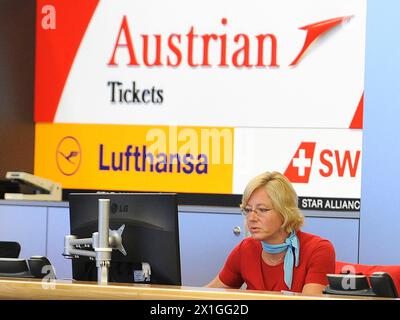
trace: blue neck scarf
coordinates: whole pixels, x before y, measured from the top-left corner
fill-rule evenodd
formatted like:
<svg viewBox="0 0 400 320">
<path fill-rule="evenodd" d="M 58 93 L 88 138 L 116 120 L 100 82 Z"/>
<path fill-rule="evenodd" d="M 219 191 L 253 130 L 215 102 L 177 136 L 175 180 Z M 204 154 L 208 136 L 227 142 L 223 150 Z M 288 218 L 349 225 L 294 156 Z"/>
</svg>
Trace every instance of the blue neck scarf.
<svg viewBox="0 0 400 320">
<path fill-rule="evenodd" d="M 290 235 L 288 236 L 283 244 L 272 245 L 262 241 L 263 250 L 271 254 L 274 254 L 282 252 L 287 249 L 284 260 L 284 279 L 285 283 L 290 290 L 292 285 L 294 262 L 295 259 L 295 266 L 298 267 L 299 263 L 299 241 L 295 231 L 292 231 Z M 292 252 L 294 247 L 294 253 Z"/>
</svg>

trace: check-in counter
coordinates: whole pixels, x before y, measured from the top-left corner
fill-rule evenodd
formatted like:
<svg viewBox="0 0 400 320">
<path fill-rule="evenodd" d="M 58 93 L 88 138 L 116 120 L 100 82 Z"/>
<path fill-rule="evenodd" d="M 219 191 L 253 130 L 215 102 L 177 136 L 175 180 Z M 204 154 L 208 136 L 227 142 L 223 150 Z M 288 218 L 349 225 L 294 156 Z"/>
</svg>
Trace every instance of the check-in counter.
<svg viewBox="0 0 400 320">
<path fill-rule="evenodd" d="M 243 219 L 238 208 L 227 207 L 193 206 L 182 205 L 178 206 L 179 216 L 179 229 L 182 284 L 192 286 L 202 286 L 213 279 L 223 265 L 229 253 L 245 236 Z M 20 257 L 26 259 L 35 255 L 47 256 L 56 270 L 57 279 L 72 279 L 71 261 L 62 256 L 64 248 L 64 236 L 70 234 L 69 202 L 22 201 L 0 200 L 0 241 L 18 241 L 21 245 L 21 252 Z M 318 235 L 331 241 L 335 247 L 337 260 L 358 263 L 359 212 L 331 212 L 305 211 L 305 224 L 302 230 Z"/>
</svg>

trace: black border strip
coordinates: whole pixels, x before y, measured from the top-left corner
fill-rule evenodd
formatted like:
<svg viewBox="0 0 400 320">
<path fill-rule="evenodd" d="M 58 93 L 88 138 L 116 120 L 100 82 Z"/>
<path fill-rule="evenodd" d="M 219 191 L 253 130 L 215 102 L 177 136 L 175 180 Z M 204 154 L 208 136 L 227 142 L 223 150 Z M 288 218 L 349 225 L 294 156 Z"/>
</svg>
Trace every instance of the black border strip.
<svg viewBox="0 0 400 320">
<path fill-rule="evenodd" d="M 239 207 L 240 203 L 241 203 L 242 195 L 236 194 L 211 194 L 189 193 L 177 193 L 178 197 L 178 205 L 193 205 L 210 206 L 233 207 Z M 91 193 L 99 191 L 102 192 L 128 192 L 126 191 L 119 191 L 115 190 L 109 191 L 105 190 L 73 189 L 63 189 L 63 193 L 62 198 L 65 201 L 69 201 L 69 194 L 77 192 L 82 193 Z M 153 191 L 127 191 L 130 192 L 137 192 L 141 193 L 146 192 L 155 192 Z"/>
<path fill-rule="evenodd" d="M 329 211 L 333 211 L 338 212 L 338 211 L 349 212 L 359 212 L 361 209 L 361 198 L 339 198 L 317 197 L 299 197 L 298 200 L 299 208 L 303 210 Z"/>
<path fill-rule="evenodd" d="M 229 207 L 239 207 L 243 196 L 239 194 L 211 194 L 189 193 L 177 193 L 178 197 L 178 205 L 193 205 L 206 206 Z M 347 212 L 359 212 L 360 210 L 349 208 L 338 207 L 338 204 L 343 203 L 353 203 L 358 202 L 359 205 L 361 202 L 359 198 L 338 198 L 316 197 L 298 197 L 299 207 L 301 210 L 314 211 L 325 211 L 336 212 L 340 211 Z M 121 190 L 115 190 L 109 191 L 105 190 L 81 189 L 63 189 L 63 201 L 69 201 L 69 194 L 74 192 L 85 193 L 91 193 L 99 191 L 102 192 L 128 192 Z M 323 203 L 322 207 L 304 206 L 303 200 L 309 201 L 313 200 L 320 203 Z M 146 192 L 155 192 L 153 191 L 128 191 L 131 192 L 137 192 L 141 193 Z M 326 207 L 327 202 L 335 205 L 328 208 Z"/>
</svg>

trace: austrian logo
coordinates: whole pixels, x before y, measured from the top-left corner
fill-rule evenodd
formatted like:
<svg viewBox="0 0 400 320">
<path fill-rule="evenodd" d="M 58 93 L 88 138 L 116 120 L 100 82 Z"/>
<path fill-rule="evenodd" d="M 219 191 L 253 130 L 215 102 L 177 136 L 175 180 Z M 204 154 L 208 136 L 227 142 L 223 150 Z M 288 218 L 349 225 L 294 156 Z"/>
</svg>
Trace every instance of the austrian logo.
<svg viewBox="0 0 400 320">
<path fill-rule="evenodd" d="M 70 176 L 76 173 L 80 166 L 82 155 L 81 147 L 77 139 L 71 136 L 65 136 L 59 143 L 57 147 L 56 154 L 56 158 L 57 166 L 60 172 L 65 175 Z"/>
<path fill-rule="evenodd" d="M 277 54 L 278 50 L 278 37 L 272 33 L 265 33 L 254 35 L 249 35 L 245 33 L 240 33 L 231 37 L 226 33 L 198 33 L 193 25 L 186 33 L 172 33 L 168 35 L 158 34 L 141 34 L 137 38 L 135 26 L 129 25 L 127 16 L 124 15 L 121 23 L 108 66 L 115 67 L 121 63 L 117 57 L 118 50 L 127 50 L 129 57 L 128 66 L 136 66 L 159 67 L 164 66 L 176 68 L 183 64 L 193 67 L 210 67 L 214 66 L 223 67 L 233 66 L 238 68 L 247 67 L 279 67 Z M 343 16 L 317 22 L 298 28 L 306 32 L 305 40 L 302 48 L 290 65 L 291 66 L 297 65 L 309 48 L 316 40 L 334 28 L 350 20 L 354 16 Z M 228 18 L 221 18 L 221 25 L 228 28 Z M 212 54 L 211 48 L 215 46 L 220 47 L 218 54 Z M 252 61 L 250 54 L 253 49 L 257 54 L 257 59 Z M 195 53 L 196 48 L 202 48 L 200 60 Z M 155 47 L 150 47 L 151 38 L 155 38 Z M 270 57 L 269 61 L 264 61 L 266 50 Z M 143 50 L 139 51 L 137 46 L 138 41 L 142 44 Z M 271 49 L 266 49 L 265 42 L 269 42 Z M 235 48 L 233 53 L 229 54 L 229 47 Z M 252 45 L 252 39 L 257 41 Z M 164 46 L 167 41 L 168 46 Z"/>
</svg>

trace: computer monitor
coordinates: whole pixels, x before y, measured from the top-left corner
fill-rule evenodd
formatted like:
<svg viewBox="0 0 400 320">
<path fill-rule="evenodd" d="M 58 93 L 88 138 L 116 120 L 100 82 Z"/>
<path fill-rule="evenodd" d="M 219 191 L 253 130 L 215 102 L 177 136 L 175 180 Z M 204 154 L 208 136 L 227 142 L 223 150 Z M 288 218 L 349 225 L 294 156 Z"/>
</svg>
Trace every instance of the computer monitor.
<svg viewBox="0 0 400 320">
<path fill-rule="evenodd" d="M 127 253 L 126 257 L 117 250 L 113 250 L 108 278 L 109 282 L 119 282 L 128 283 L 139 282 L 133 273 L 140 269 L 143 262 L 148 263 L 151 269 L 150 283 L 155 284 L 181 285 L 180 253 L 177 202 L 175 194 L 157 193 L 71 193 L 69 198 L 70 208 L 70 220 L 71 234 L 80 238 L 91 238 L 93 232 L 98 232 L 98 199 L 110 199 L 110 229 L 117 230 L 121 225 L 125 225 L 122 237 L 122 243 Z M 97 281 L 97 269 L 94 261 L 85 256 L 81 256 L 72 262 L 73 279 L 84 281 Z"/>
</svg>

